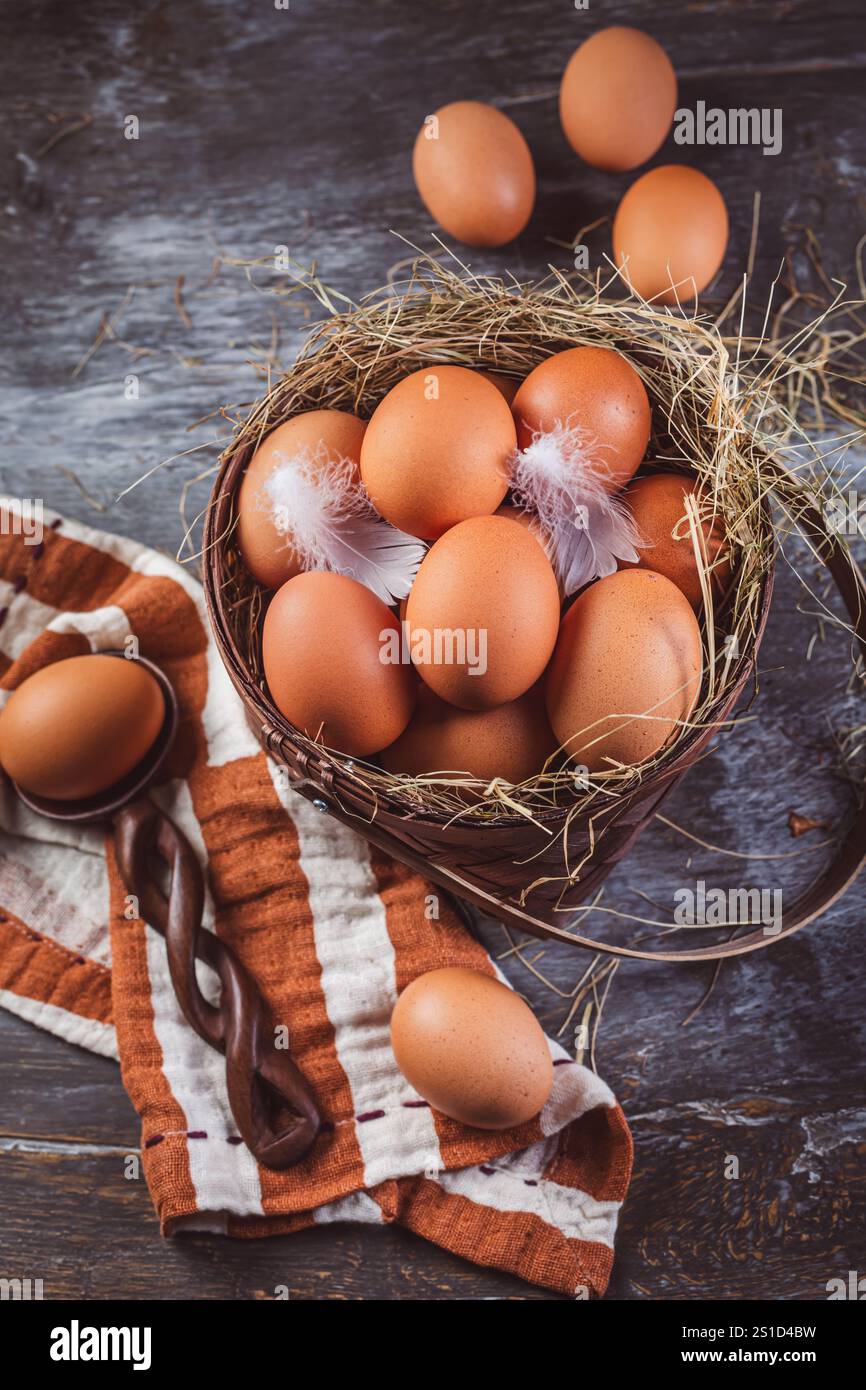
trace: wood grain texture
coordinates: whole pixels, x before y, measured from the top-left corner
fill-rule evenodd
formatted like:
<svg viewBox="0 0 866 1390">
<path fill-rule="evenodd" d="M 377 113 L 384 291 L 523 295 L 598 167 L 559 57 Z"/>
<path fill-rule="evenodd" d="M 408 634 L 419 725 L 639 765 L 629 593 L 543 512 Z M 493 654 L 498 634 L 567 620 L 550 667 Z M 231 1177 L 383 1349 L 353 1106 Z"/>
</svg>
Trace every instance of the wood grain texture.
<svg viewBox="0 0 866 1390">
<path fill-rule="evenodd" d="M 270 346 L 285 364 L 299 345 L 311 309 L 266 293 L 278 280 L 266 264 L 246 274 L 228 260 L 269 258 L 281 244 L 349 296 L 374 289 L 409 251 L 390 229 L 427 248 L 433 230 L 410 181 L 413 134 L 428 111 L 460 96 L 492 101 L 510 112 L 531 142 L 539 174 L 539 205 L 524 237 L 502 252 L 459 251 L 474 268 L 538 278 L 580 227 L 611 211 L 630 180 L 581 167 L 560 132 L 554 97 L 567 56 L 590 28 L 619 21 L 645 27 L 667 45 L 680 75 L 680 104 L 782 107 L 785 148 L 776 159 L 747 148 L 705 148 L 696 160 L 723 188 L 733 228 L 721 291 L 735 287 L 748 253 L 755 190 L 763 197 L 753 293 L 761 300 L 800 224 L 813 226 L 833 274 L 851 276 L 854 246 L 866 225 L 866 160 L 862 140 L 866 26 L 860 1 L 604 3 L 580 14 L 565 0 L 423 4 L 291 2 L 283 12 L 262 0 L 69 4 L 7 0 L 0 13 L 3 120 L 0 124 L 0 253 L 4 267 L 0 487 L 175 553 L 184 533 L 177 506 L 182 485 L 215 460 L 223 422 L 189 427 L 224 403 L 252 400 L 261 390 Z M 636 1138 L 636 1171 L 619 1238 L 611 1298 L 823 1298 L 827 1279 L 866 1266 L 862 888 L 858 887 L 819 924 L 776 949 L 724 966 L 706 1006 L 684 1027 L 710 981 L 709 969 L 622 965 L 607 995 L 596 1063 L 623 1101 Z M 0 1015 L 0 1275 L 44 1277 L 48 1296 L 262 1298 L 284 1283 L 296 1298 L 540 1298 L 539 1291 L 456 1260 L 401 1231 L 336 1228 L 252 1243 L 200 1237 L 161 1242 L 145 1186 L 122 1175 L 138 1129 L 113 1063 L 78 1052 L 7 1015 Z M 814 628 L 796 574 L 811 562 L 796 546 L 781 565 L 753 715 L 678 789 L 665 814 L 707 842 L 759 858 L 743 861 L 713 852 L 657 824 L 610 879 L 602 905 L 652 918 L 669 918 L 676 889 L 696 882 L 794 891 L 820 857 L 821 832 L 790 839 L 789 810 L 840 822 L 848 794 L 834 771 L 830 727 L 863 724 L 861 701 L 846 689 L 846 643 L 831 633 L 805 657 Z M 511 954 L 503 966 L 552 1031 L 561 1026 L 567 1007 Z M 525 956 L 566 992 L 585 969 L 583 956 L 532 944 Z M 117 503 L 113 499 L 149 468 L 201 444 Z M 103 318 L 123 307 L 112 333 L 85 362 Z M 604 227 L 589 239 L 596 263 L 610 244 Z M 97 515 L 65 468 L 109 510 Z M 494 952 L 508 947 L 498 927 L 483 928 Z M 126 116 L 139 117 L 139 140 L 124 139 Z M 617 932 L 616 919 L 597 913 L 594 930 Z M 206 482 L 191 489 L 191 514 L 206 498 Z M 655 163 L 684 157 L 670 142 Z M 724 1176 L 729 1158 L 739 1160 L 739 1178 Z"/>
</svg>

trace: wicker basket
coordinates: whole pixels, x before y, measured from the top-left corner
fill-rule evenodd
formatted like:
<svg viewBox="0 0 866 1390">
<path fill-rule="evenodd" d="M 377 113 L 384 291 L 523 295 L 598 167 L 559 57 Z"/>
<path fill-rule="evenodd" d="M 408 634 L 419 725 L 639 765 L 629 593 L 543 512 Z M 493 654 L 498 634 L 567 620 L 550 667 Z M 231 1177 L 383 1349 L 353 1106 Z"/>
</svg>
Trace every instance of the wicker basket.
<svg viewBox="0 0 866 1390">
<path fill-rule="evenodd" d="M 242 701 L 252 730 L 270 755 L 285 767 L 296 789 L 314 804 L 462 900 L 524 932 L 615 955 L 655 960 L 698 961 L 738 954 L 773 944 L 820 914 L 848 886 L 864 861 L 866 830 L 862 813 L 856 817 L 832 864 L 783 916 L 781 927 L 770 933 L 760 927 L 736 939 L 701 947 L 660 952 L 590 939 L 564 927 L 570 911 L 591 896 L 639 835 L 685 772 L 705 751 L 717 724 L 727 717 L 752 676 L 772 597 L 772 568 L 764 575 L 753 644 L 741 653 L 709 723 L 686 733 L 633 790 L 620 792 L 595 813 L 577 812 L 567 806 L 537 815 L 538 824 L 514 814 L 489 822 L 467 820 L 456 823 L 442 811 L 407 810 L 405 801 L 370 789 L 349 760 L 310 745 L 271 703 L 260 667 L 255 670 L 244 654 L 250 636 L 240 628 L 238 594 L 257 589 L 238 559 L 233 542 L 236 493 L 255 446 L 240 436 L 223 454 L 206 515 L 203 543 L 205 596 L 218 649 Z M 865 581 L 848 554 L 826 529 L 817 503 L 800 521 L 837 583 L 861 644 L 866 638 Z M 256 408 L 257 417 L 268 431 L 299 410 L 330 404 L 349 409 L 344 362 L 337 397 L 311 399 L 293 385 L 293 368 Z M 575 880 L 562 887 L 563 862 L 582 866 Z M 360 379 L 353 399 L 366 408 Z M 258 635 L 265 603 L 256 603 Z M 547 876 L 550 882 L 526 890 Z"/>
</svg>

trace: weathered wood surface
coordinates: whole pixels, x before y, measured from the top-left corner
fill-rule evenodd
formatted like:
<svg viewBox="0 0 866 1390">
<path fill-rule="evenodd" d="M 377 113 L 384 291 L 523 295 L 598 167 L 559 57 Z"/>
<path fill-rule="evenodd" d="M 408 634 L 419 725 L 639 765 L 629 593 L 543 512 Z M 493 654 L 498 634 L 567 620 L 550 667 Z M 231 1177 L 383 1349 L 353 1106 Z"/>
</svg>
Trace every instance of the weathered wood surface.
<svg viewBox="0 0 866 1390">
<path fill-rule="evenodd" d="M 732 238 L 722 289 L 733 289 L 747 257 L 755 189 L 763 195 L 754 292 L 762 298 L 798 223 L 813 226 L 831 272 L 849 278 L 866 211 L 862 132 L 866 29 L 860 2 L 593 4 L 589 17 L 562 0 L 431 5 L 259 3 L 94 0 L 89 6 L 7 0 L 0 15 L 3 326 L 0 486 L 175 553 L 181 540 L 180 485 L 214 460 L 216 447 L 203 448 L 97 515 L 64 467 L 103 504 L 161 460 L 217 438 L 218 425 L 187 428 L 222 403 L 253 399 L 277 324 L 277 357 L 288 363 L 304 329 L 304 310 L 258 292 L 228 260 L 267 257 L 281 244 L 350 296 L 375 288 L 407 250 L 389 228 L 428 248 L 432 229 L 410 183 L 409 150 L 422 116 L 447 100 L 470 96 L 506 106 L 531 140 L 541 181 L 537 212 L 520 244 L 501 253 L 465 252 L 473 267 L 538 277 L 579 227 L 612 210 L 628 181 L 582 168 L 559 131 L 554 94 L 563 65 L 583 33 L 608 21 L 641 24 L 665 42 L 681 75 L 681 104 L 782 106 L 785 149 L 775 160 L 745 148 L 702 149 L 698 163 L 719 182 L 731 208 Z M 862 888 L 857 888 L 817 926 L 777 948 L 724 967 L 705 1007 L 683 1027 L 710 982 L 708 969 L 623 965 L 607 995 L 596 1064 L 623 1100 L 636 1137 L 636 1178 L 622 1221 L 611 1298 L 823 1298 L 827 1279 L 866 1268 Z M 144 1185 L 123 1175 L 138 1129 L 115 1068 L 0 1014 L 0 1274 L 44 1277 L 47 1296 L 258 1298 L 286 1283 L 297 1298 L 541 1297 L 517 1281 L 471 1267 L 400 1231 L 332 1228 L 254 1244 L 207 1238 L 162 1243 Z M 832 771 L 830 726 L 863 724 L 859 700 L 845 692 L 846 643 L 832 636 L 805 658 L 814 623 L 796 609 L 802 592 L 782 565 L 754 716 L 676 791 L 666 814 L 710 843 L 766 857 L 811 847 L 821 832 L 790 839 L 788 811 L 840 821 L 846 790 Z M 743 861 L 720 856 L 657 825 L 610 880 L 604 903 L 647 916 L 669 916 L 676 888 L 695 883 L 792 888 L 821 854 Z M 511 956 L 504 967 L 552 1028 L 565 1017 L 562 1003 Z M 551 947 L 536 964 L 562 991 L 574 987 L 585 958 Z M 114 333 L 77 371 L 101 324 L 126 302 Z M 140 139 L 124 139 L 126 116 L 139 117 Z M 139 377 L 139 399 L 127 399 L 127 375 Z M 724 1177 L 730 1157 L 739 1159 L 739 1179 Z M 590 243 L 597 256 L 607 247 L 603 230 Z M 253 276 L 264 287 L 276 278 L 262 267 Z"/>
</svg>

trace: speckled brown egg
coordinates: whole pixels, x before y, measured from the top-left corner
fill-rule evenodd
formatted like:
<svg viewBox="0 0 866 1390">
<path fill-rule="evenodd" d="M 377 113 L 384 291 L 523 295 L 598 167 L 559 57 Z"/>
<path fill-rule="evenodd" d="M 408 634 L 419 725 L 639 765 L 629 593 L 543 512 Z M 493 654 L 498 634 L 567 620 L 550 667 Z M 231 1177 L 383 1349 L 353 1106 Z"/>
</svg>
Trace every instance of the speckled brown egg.
<svg viewBox="0 0 866 1390">
<path fill-rule="evenodd" d="M 309 571 L 290 579 L 277 591 L 267 611 L 263 631 L 263 663 L 270 693 L 277 707 L 292 724 L 312 738 L 348 755 L 364 757 L 378 752 L 400 736 L 413 712 L 417 687 L 409 664 L 382 659 L 399 647 L 399 625 L 393 612 L 370 590 L 353 579 L 330 572 Z"/>
<path fill-rule="evenodd" d="M 435 772 L 461 774 L 489 783 L 496 777 L 515 785 L 538 774 L 557 745 L 548 722 L 541 683 L 517 699 L 489 710 L 471 711 L 460 709 L 442 700 L 423 684 L 413 718 L 400 738 L 381 754 L 381 763 L 386 770 L 418 776 Z"/>
<path fill-rule="evenodd" d="M 460 101 L 444 106 L 425 120 L 416 139 L 413 154 L 413 172 L 418 191 L 428 211 L 448 234 L 472 246 L 499 247 L 513 240 L 523 230 L 532 213 L 535 197 L 535 171 L 529 147 L 515 123 L 504 113 L 488 105 L 473 101 Z"/>
<path fill-rule="evenodd" d="M 612 764 L 635 765 L 654 755 L 671 739 L 679 721 L 687 719 L 699 696 L 702 671 L 702 647 L 699 626 L 688 600 L 670 580 L 650 570 L 630 569 L 605 577 L 584 590 L 566 613 L 546 681 L 547 711 L 555 734 L 575 762 L 594 772 L 610 771 Z"/>
<path fill-rule="evenodd" d="M 407 617 L 412 658 L 424 682 L 441 698 L 464 709 L 486 709 L 517 699 L 540 678 L 556 642 L 560 608 L 557 581 L 543 548 L 526 527 L 507 517 L 475 517 L 454 527 L 436 542 L 423 560 L 408 598 Z"/>
<path fill-rule="evenodd" d="M 431 1106 L 460 1123 L 487 1130 L 504 1130 L 527 1122 L 539 1113 L 549 1097 L 554 1076 L 549 1046 L 539 1023 L 525 1002 L 492 976 L 467 968 L 447 967 L 418 976 L 401 994 L 391 1016 L 392 1046 L 398 1067 L 412 1086 Z"/>
<path fill-rule="evenodd" d="M 594 33 L 575 51 L 565 70 L 560 91 L 560 117 L 566 138 L 581 159 L 598 168 L 611 171 L 628 171 L 650 159 L 666 138 L 673 122 L 677 97 L 676 74 L 664 49 L 650 36 L 631 27 L 613 26 Z"/>
<path fill-rule="evenodd" d="M 238 523 L 236 537 L 244 564 L 256 580 L 266 587 L 275 588 L 301 571 L 300 562 L 286 535 L 279 531 L 274 522 L 272 505 L 263 490 L 266 480 L 280 464 L 304 455 L 316 466 L 326 465 L 329 460 L 347 459 L 359 474 L 361 446 L 367 423 L 350 413 L 332 409 L 320 409 L 299 414 L 273 430 L 258 447 L 247 468 L 238 493 Z"/>
<path fill-rule="evenodd" d="M 534 432 L 546 432 L 558 425 L 576 426 L 586 432 L 594 461 L 605 471 L 612 490 L 623 486 L 633 476 L 645 454 L 651 430 L 651 413 L 647 392 L 634 366 L 621 354 L 608 348 L 581 346 L 552 355 L 533 370 L 519 388 L 512 404 L 520 449 L 528 447 Z"/>
<path fill-rule="evenodd" d="M 399 381 L 378 405 L 368 426 L 361 452 L 361 474 L 368 493 L 379 513 L 404 533 L 433 540 L 465 518 L 494 513 L 508 488 L 509 461 L 516 444 L 515 426 L 507 404 L 499 390 L 482 374 L 458 366 L 432 365 Z"/>
<path fill-rule="evenodd" d="M 513 520 L 528 530 L 539 542 L 546 551 L 546 544 L 543 529 L 537 515 L 511 503 L 506 503 L 497 509 L 495 515 Z"/>
<path fill-rule="evenodd" d="M 165 719 L 165 701 L 159 685 L 149 670 L 132 660 L 102 653 L 62 659 L 35 672 L 14 691 L 0 715 L 0 765 L 16 783 L 33 795 L 63 801 L 87 799 L 113 786 L 135 768 L 155 742 Z"/>
<path fill-rule="evenodd" d="M 669 165 L 650 170 L 629 187 L 619 205 L 613 224 L 613 256 L 625 279 L 644 299 L 663 304 L 689 303 L 712 281 L 723 263 L 728 237 L 728 217 L 724 200 L 718 188 L 705 174 L 689 166 Z"/>
<path fill-rule="evenodd" d="M 660 473 L 634 479 L 623 495 L 629 507 L 645 545 L 637 547 L 640 557 L 636 567 L 653 570 L 671 580 L 687 598 L 696 614 L 702 610 L 703 597 L 691 530 L 686 517 L 685 498 L 690 495 L 700 498 L 697 481 L 680 474 Z M 711 568 L 711 579 L 715 600 L 722 597 L 730 580 L 731 568 L 727 557 L 725 531 L 721 516 L 707 516 L 702 523 L 702 544 L 704 563 Z M 620 568 L 634 567 L 621 562 Z"/>
</svg>

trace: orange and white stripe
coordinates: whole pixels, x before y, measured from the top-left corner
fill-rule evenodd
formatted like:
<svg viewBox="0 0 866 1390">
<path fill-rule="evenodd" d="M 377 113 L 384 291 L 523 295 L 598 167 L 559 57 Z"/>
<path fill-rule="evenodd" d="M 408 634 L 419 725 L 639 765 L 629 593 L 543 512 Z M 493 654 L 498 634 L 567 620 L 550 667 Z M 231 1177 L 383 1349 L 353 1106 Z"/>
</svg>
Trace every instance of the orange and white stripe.
<svg viewBox="0 0 866 1390">
<path fill-rule="evenodd" d="M 256 743 L 208 633 L 201 589 L 189 573 L 160 554 L 47 513 L 44 544 L 33 548 L 5 527 L 0 538 L 0 698 L 40 665 L 77 652 L 121 646 L 130 634 L 165 669 L 177 691 L 183 721 L 165 782 L 153 795 L 189 838 L 208 873 L 205 925 L 230 943 L 255 975 L 317 1096 L 326 1125 L 310 1157 L 285 1173 L 262 1168 L 238 1139 L 228 1104 L 223 1059 L 190 1030 L 177 1006 L 159 933 L 124 916 L 125 896 L 111 848 L 98 831 L 57 826 L 30 815 L 5 786 L 0 802 L 0 1004 L 62 1037 L 119 1059 L 125 1084 L 141 1116 L 144 1168 L 164 1232 L 195 1229 L 257 1235 L 338 1221 L 399 1222 L 459 1254 L 570 1294 L 602 1293 L 609 1277 L 617 1218 L 630 1178 L 632 1141 L 610 1088 L 553 1044 L 555 1089 L 539 1118 L 515 1132 L 493 1134 L 468 1130 L 429 1109 L 397 1070 L 390 1047 L 389 1020 L 395 1000 L 411 978 L 437 965 L 464 964 L 493 973 L 491 962 L 443 901 L 438 919 L 424 916 L 428 886 L 298 796 Z M 205 989 L 216 991 L 216 978 L 202 971 Z"/>
</svg>

